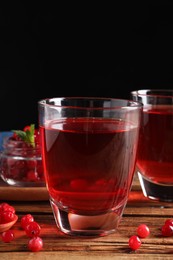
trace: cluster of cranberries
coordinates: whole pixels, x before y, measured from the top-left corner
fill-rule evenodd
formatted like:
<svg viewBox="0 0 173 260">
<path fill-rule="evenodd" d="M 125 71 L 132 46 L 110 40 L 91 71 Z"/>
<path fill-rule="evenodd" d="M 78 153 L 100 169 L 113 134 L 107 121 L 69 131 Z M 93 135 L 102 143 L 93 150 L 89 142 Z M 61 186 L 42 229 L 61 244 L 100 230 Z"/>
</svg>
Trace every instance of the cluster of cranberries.
<svg viewBox="0 0 173 260">
<path fill-rule="evenodd" d="M 140 224 L 137 228 L 136 233 L 137 233 L 136 235 L 132 235 L 129 239 L 129 245 L 130 249 L 134 251 L 140 248 L 142 242 L 141 238 L 145 238 L 149 236 L 150 232 L 150 231 L 149 227 L 145 224 Z M 173 219 L 166 219 L 164 223 L 161 228 L 161 235 L 165 237 L 169 237 L 173 236 Z"/>
<path fill-rule="evenodd" d="M 3 180 L 11 184 L 25 183 L 44 182 L 43 166 L 42 162 L 41 157 L 40 138 L 38 129 L 34 129 L 34 133 L 33 137 L 34 143 L 34 148 L 32 143 L 27 142 L 21 139 L 22 133 L 29 132 L 30 126 L 25 126 L 23 130 L 18 133 L 14 132 L 11 136 L 6 139 L 4 143 L 4 150 L 1 157 L 1 175 Z"/>
<path fill-rule="evenodd" d="M 41 237 L 39 236 L 40 234 L 41 228 L 39 224 L 35 221 L 33 216 L 30 214 L 25 214 L 21 219 L 21 226 L 25 231 L 26 234 L 30 239 L 28 243 L 28 247 L 30 251 L 36 252 L 41 250 L 43 247 L 43 241 Z"/>
<path fill-rule="evenodd" d="M 33 216 L 31 214 L 27 214 L 20 218 L 21 229 L 22 228 L 25 232 L 26 234 L 29 238 L 28 245 L 28 249 L 33 252 L 37 252 L 40 251 L 43 247 L 43 241 L 40 235 L 41 228 L 37 221 L 35 221 Z M 145 224 L 141 224 L 137 227 L 136 234 L 131 236 L 129 239 L 128 244 L 129 244 L 129 248 L 134 251 L 140 248 L 141 244 L 142 244 L 142 240 L 150 235 L 150 231 L 149 227 Z M 0 228 L 4 224 L 8 223 L 13 222 L 17 215 L 16 214 L 15 208 L 9 204 L 4 202 L 0 204 Z M 173 236 L 173 219 L 166 219 L 165 222 L 161 228 L 161 235 L 165 237 L 169 237 Z M 10 243 L 15 238 L 13 230 L 9 228 L 5 231 L 1 232 L 2 241 L 6 243 Z"/>
<path fill-rule="evenodd" d="M 14 207 L 10 205 L 7 203 L 1 203 L 0 206 L 0 224 L 4 224 L 14 221 L 16 217 L 15 211 Z"/>
<path fill-rule="evenodd" d="M 41 227 L 40 226 L 34 219 L 34 218 L 31 214 L 27 214 L 23 216 L 20 221 L 21 227 L 29 238 L 28 245 L 28 249 L 31 251 L 35 252 L 40 251 L 43 247 L 43 241 L 41 237 L 40 236 Z M 1 223 L 2 224 L 6 224 L 12 222 L 15 218 L 16 215 L 15 208 L 9 204 L 5 202 L 0 204 L 0 226 L 2 227 Z M 1 233 L 2 241 L 6 243 L 10 243 L 15 238 L 14 231 L 15 230 L 9 229 L 6 230 Z"/>
<path fill-rule="evenodd" d="M 146 238 L 148 235 L 149 237 L 150 231 L 149 227 L 145 224 L 140 224 L 137 228 L 136 232 L 138 233 L 136 235 L 132 235 L 129 239 L 129 245 L 130 249 L 135 250 L 139 249 L 142 243 L 141 238 Z"/>
</svg>

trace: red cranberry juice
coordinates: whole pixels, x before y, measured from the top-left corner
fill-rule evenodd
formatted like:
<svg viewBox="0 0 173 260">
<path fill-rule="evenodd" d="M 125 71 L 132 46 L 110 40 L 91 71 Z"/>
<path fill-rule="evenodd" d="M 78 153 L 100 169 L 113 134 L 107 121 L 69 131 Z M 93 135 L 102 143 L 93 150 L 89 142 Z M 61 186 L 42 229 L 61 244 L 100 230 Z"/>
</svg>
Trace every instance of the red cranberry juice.
<svg viewBox="0 0 173 260">
<path fill-rule="evenodd" d="M 139 140 L 139 147 L 137 159 L 137 167 L 139 171 L 143 175 L 148 179 L 156 183 L 161 183 L 167 185 L 173 183 L 173 108 L 167 106 L 163 107 L 159 106 L 154 109 L 145 109 L 143 115 L 143 124 L 142 129 Z"/>
<path fill-rule="evenodd" d="M 133 176 L 136 156 L 136 150 L 138 133 L 138 129 L 127 122 L 106 119 L 78 118 L 73 119 L 67 119 L 63 121 L 52 121 L 45 127 L 40 128 L 42 141 L 43 157 L 43 161 L 45 169 L 45 176 L 50 196 L 58 205 L 62 209 L 77 213 L 93 214 L 91 212 L 99 213 L 108 211 L 121 206 L 126 203 Z"/>
</svg>

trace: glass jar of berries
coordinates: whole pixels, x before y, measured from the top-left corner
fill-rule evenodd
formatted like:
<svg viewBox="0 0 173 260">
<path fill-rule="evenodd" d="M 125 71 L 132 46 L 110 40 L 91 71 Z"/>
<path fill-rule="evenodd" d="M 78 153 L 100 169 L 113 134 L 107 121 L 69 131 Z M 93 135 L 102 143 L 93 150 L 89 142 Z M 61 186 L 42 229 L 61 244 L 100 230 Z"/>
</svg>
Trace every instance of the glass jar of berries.
<svg viewBox="0 0 173 260">
<path fill-rule="evenodd" d="M 4 181 L 10 185 L 22 187 L 41 186 L 45 186 L 42 160 L 41 153 L 41 146 L 40 142 L 39 131 L 33 126 L 35 125 L 25 126 L 24 130 L 16 130 L 12 131 L 12 136 L 4 137 L 3 142 L 3 149 L 0 156 L 0 173 L 1 177 Z"/>
</svg>

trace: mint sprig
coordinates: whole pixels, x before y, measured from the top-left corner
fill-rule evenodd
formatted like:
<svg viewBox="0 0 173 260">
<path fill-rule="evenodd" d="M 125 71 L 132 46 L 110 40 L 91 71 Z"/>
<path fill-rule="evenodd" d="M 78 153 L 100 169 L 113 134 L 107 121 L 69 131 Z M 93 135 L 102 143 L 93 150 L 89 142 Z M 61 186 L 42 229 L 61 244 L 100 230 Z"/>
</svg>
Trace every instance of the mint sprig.
<svg viewBox="0 0 173 260">
<path fill-rule="evenodd" d="M 17 130 L 12 130 L 12 132 L 16 133 L 21 139 L 27 143 L 31 144 L 34 148 L 35 146 L 35 137 L 34 139 L 35 126 L 36 125 L 32 124 L 30 125 L 30 129 L 25 130 L 27 131 Z"/>
</svg>

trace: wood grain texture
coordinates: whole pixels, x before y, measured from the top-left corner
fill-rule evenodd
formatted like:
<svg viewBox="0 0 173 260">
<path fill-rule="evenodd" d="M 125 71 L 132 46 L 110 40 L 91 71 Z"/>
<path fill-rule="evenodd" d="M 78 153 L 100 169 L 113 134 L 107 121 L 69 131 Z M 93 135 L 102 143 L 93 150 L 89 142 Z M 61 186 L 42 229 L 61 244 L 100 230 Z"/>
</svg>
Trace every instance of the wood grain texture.
<svg viewBox="0 0 173 260">
<path fill-rule="evenodd" d="M 48 259 L 52 260 L 57 259 L 65 260 L 69 259 L 82 260 L 99 259 L 97 260 L 122 259 L 173 259 L 173 237 L 169 237 L 165 238 L 161 236 L 161 227 L 164 223 L 165 219 L 173 217 L 172 203 L 164 203 L 154 202 L 145 198 L 142 193 L 139 185 L 136 181 L 136 186 L 132 187 L 127 205 L 123 215 L 122 220 L 116 233 L 104 237 L 92 238 L 76 238 L 67 236 L 59 232 L 58 228 L 56 226 L 50 205 L 48 199 L 38 201 L 20 200 L 5 200 L 9 203 L 14 206 L 19 217 L 19 219 L 13 227 L 15 234 L 15 239 L 10 243 L 4 243 L 0 240 L 0 259 L 9 260 L 9 259 L 18 260 L 22 259 L 29 260 L 34 258 L 47 260 Z M 20 224 L 20 220 L 23 215 L 29 213 L 31 213 L 41 226 L 41 237 L 43 238 L 44 246 L 40 252 L 33 253 L 28 250 L 27 245 L 29 239 L 21 228 Z M 141 223 L 146 223 L 150 229 L 150 235 L 148 238 L 142 239 L 142 246 L 135 252 L 131 251 L 128 246 L 128 240 L 130 236 L 136 234 L 137 226 Z"/>
<path fill-rule="evenodd" d="M 37 201 L 48 200 L 49 197 L 48 194 L 46 187 L 19 187 L 11 186 L 7 184 L 0 179 L 0 198 L 1 200 L 20 201 Z"/>
</svg>

